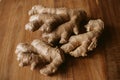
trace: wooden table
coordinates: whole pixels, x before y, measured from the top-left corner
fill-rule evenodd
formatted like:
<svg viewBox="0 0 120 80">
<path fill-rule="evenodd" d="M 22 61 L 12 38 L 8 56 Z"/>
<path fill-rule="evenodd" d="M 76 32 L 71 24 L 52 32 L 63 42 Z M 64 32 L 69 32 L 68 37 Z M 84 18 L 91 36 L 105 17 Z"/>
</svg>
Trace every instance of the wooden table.
<svg viewBox="0 0 120 80">
<path fill-rule="evenodd" d="M 0 80 L 109 80 L 120 80 L 120 0 L 2 0 L 0 3 Z M 39 31 L 34 32 L 34 33 L 27 31 L 25 31 L 24 26 L 28 21 L 29 18 L 28 13 L 28 9 L 29 11 L 34 4 L 41 4 L 48 7 L 59 7 L 76 8 L 80 8 L 85 10 L 88 14 L 90 16 L 93 18 L 101 18 L 105 23 L 105 30 L 98 44 L 98 46 L 94 51 L 90 52 L 88 56 L 84 58 L 74 58 L 69 56 L 66 58 L 66 62 L 60 68 L 57 73 L 52 76 L 49 77 L 41 75 L 38 70 L 30 71 L 30 67 L 28 67 L 20 68 L 16 59 L 16 56 L 14 52 L 17 44 L 21 42 L 31 42 L 32 40 L 40 37 L 40 35 Z"/>
</svg>

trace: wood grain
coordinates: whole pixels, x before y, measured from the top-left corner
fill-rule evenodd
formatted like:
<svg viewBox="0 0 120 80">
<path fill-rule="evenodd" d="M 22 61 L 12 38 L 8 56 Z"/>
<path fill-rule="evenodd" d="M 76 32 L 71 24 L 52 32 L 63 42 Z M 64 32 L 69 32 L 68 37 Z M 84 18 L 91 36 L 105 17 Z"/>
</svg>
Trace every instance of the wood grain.
<svg viewBox="0 0 120 80">
<path fill-rule="evenodd" d="M 120 0 L 2 0 L 0 3 L 0 54 L 0 80 L 120 80 Z M 90 52 L 88 57 L 75 59 L 75 58 L 68 56 L 67 57 L 66 61 L 61 67 L 58 71 L 57 73 L 52 76 L 48 77 L 41 75 L 38 70 L 30 71 L 30 67 L 26 67 L 22 68 L 18 67 L 18 63 L 16 60 L 16 56 L 14 53 L 17 44 L 21 42 L 28 42 L 32 41 L 32 40 L 40 37 L 40 33 L 38 31 L 33 33 L 28 31 L 24 31 L 24 26 L 28 21 L 29 16 L 28 15 L 28 11 L 34 4 L 41 4 L 48 7 L 59 7 L 76 8 L 80 8 L 85 10 L 91 18 L 101 18 L 105 23 L 105 30 L 102 36 L 98 46 L 94 51 Z"/>
</svg>

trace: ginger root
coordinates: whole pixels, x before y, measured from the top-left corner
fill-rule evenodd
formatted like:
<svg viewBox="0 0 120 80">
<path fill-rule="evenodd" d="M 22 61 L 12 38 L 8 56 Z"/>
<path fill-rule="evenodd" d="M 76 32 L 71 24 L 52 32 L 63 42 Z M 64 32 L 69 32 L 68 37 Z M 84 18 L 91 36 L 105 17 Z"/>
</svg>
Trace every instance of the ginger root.
<svg viewBox="0 0 120 80">
<path fill-rule="evenodd" d="M 39 29 L 40 27 L 40 31 L 44 32 L 43 33 L 42 37 L 45 38 L 47 38 L 47 42 L 50 43 L 55 43 L 57 40 L 61 44 L 67 43 L 69 38 L 73 33 L 75 34 L 79 34 L 79 30 L 81 26 L 80 25 L 81 22 L 87 19 L 87 15 L 85 11 L 81 10 L 74 9 L 60 8 L 46 8 L 40 5 L 35 5 L 37 6 L 33 6 L 31 10 L 29 11 L 29 15 L 33 15 L 30 18 L 29 23 L 25 25 L 26 29 L 27 30 L 34 31 Z"/>
<path fill-rule="evenodd" d="M 57 28 L 53 31 L 50 33 L 45 33 L 41 36 L 44 38 L 47 38 L 48 39 L 48 43 L 53 43 L 57 41 L 58 40 L 60 40 L 59 43 L 62 44 L 66 43 L 70 37 L 73 33 L 77 35 L 78 34 L 79 34 L 80 25 L 81 21 L 85 20 L 86 18 L 86 13 L 83 11 L 79 11 L 81 12 L 76 13 L 76 15 L 72 16 L 70 21 L 67 22 L 59 26 L 57 27 L 59 28 Z"/>
<path fill-rule="evenodd" d="M 97 40 L 101 33 L 104 28 L 104 24 L 102 20 L 98 19 L 96 20 L 90 20 L 86 26 L 85 24 L 85 27 L 87 31 L 87 33 L 79 34 L 80 35 L 75 35 L 70 37 L 69 42 L 61 46 L 61 49 L 65 51 L 65 53 L 68 53 L 72 56 L 76 57 L 83 56 L 87 56 L 86 52 L 87 53 L 89 51 L 94 50 L 92 49 L 96 48 L 97 44 Z"/>
<path fill-rule="evenodd" d="M 25 26 L 25 29 L 31 31 L 35 31 L 39 29 L 39 27 L 41 31 L 44 32 L 50 32 L 54 29 L 59 25 L 68 21 L 69 19 L 69 17 L 68 16 L 60 15 L 46 14 L 35 14 L 37 15 L 32 15 L 29 20 L 29 24 L 28 22 Z"/>
<path fill-rule="evenodd" d="M 28 13 L 29 15 L 42 14 L 51 14 L 64 15 L 69 16 L 67 15 L 72 16 L 76 14 L 76 12 L 80 11 L 82 11 L 78 9 L 74 9 L 60 8 L 48 8 L 41 5 L 36 5 L 34 6 L 33 6 L 31 10 L 30 9 Z"/>
<path fill-rule="evenodd" d="M 104 22 L 100 19 L 94 20 L 90 20 L 87 25 L 83 26 L 86 28 L 86 33 L 84 33 L 80 34 L 80 29 L 82 28 L 81 24 L 82 22 L 88 20 L 87 15 L 85 11 L 77 9 L 58 8 L 47 8 L 40 5 L 35 5 L 37 6 L 33 6 L 31 10 L 29 12 L 30 17 L 29 22 L 25 25 L 25 29 L 31 31 L 35 32 L 33 31 L 40 30 L 42 33 L 42 37 L 43 39 L 47 39 L 47 43 L 39 39 L 33 40 L 31 44 L 29 43 L 20 43 L 18 44 L 15 52 L 17 55 L 17 59 L 19 62 L 19 66 L 24 66 L 31 65 L 31 70 L 32 70 L 37 66 L 35 65 L 46 63 L 47 65 L 40 69 L 40 73 L 45 75 L 49 75 L 53 73 L 55 73 L 58 68 L 64 61 L 64 53 L 69 54 L 74 57 L 87 56 L 87 52 L 93 50 L 97 45 L 97 41 L 104 28 Z M 53 43 L 57 41 L 62 45 L 59 45 L 60 44 L 54 45 L 57 47 L 52 47 L 49 43 Z M 60 47 L 58 49 L 57 45 L 58 46 Z"/>
<path fill-rule="evenodd" d="M 18 45 L 15 52 L 17 55 L 17 59 L 20 63 L 19 62 L 19 66 L 31 65 L 31 70 L 33 70 L 37 64 L 49 62 L 49 64 L 44 67 L 40 70 L 40 73 L 45 75 L 49 75 L 53 73 L 55 73 L 55 72 L 62 63 L 63 63 L 64 59 L 63 51 L 62 50 L 58 48 L 54 48 L 49 45 L 43 41 L 41 40 L 35 39 L 37 40 L 32 40 L 34 41 L 30 44 L 26 43 L 22 43 L 18 44 Z"/>
<path fill-rule="evenodd" d="M 47 8 L 40 5 L 35 5 L 35 7 L 34 5 L 30 11 L 29 10 L 29 15 L 31 16 L 28 24 L 26 24 L 25 29 L 27 30 L 34 31 L 39 29 L 39 27 L 42 32 L 47 32 L 47 33 L 52 31 L 58 27 L 60 25 L 71 20 L 73 16 L 76 16 L 78 18 L 82 18 L 78 20 L 86 19 L 87 17 L 85 11 L 76 9 L 59 8 Z"/>
</svg>

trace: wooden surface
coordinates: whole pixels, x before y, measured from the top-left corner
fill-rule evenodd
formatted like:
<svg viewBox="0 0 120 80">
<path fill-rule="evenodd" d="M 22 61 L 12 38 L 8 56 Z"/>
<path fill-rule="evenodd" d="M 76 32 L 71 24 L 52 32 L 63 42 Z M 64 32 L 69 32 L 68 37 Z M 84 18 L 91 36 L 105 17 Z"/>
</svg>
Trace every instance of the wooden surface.
<svg viewBox="0 0 120 80">
<path fill-rule="evenodd" d="M 0 3 L 0 80 L 120 80 L 120 0 L 2 0 Z M 57 73 L 50 77 L 47 77 L 40 74 L 38 70 L 30 71 L 30 67 L 26 67 L 22 68 L 18 67 L 18 62 L 17 62 L 15 53 L 14 53 L 16 45 L 21 42 L 29 42 L 33 40 L 34 39 L 39 38 L 40 35 L 38 31 L 34 33 L 27 31 L 24 30 L 24 26 L 28 21 L 29 16 L 27 14 L 29 9 L 36 4 L 41 4 L 48 7 L 59 7 L 76 8 L 80 8 L 85 10 L 88 14 L 90 16 L 93 18 L 101 18 L 105 23 L 105 30 L 101 39 L 98 46 L 93 52 L 89 53 L 88 57 L 82 58 L 78 58 L 76 59 L 69 56 L 67 57 L 66 61 L 61 67 L 58 71 Z"/>
</svg>

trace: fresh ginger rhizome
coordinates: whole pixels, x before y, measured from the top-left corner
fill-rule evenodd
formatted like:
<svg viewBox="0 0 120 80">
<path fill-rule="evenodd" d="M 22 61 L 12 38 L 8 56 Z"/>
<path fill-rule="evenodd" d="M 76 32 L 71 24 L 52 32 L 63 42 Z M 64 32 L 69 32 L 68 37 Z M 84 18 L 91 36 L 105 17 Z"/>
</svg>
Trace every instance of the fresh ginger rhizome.
<svg viewBox="0 0 120 80">
<path fill-rule="evenodd" d="M 19 43 L 16 48 L 16 50 L 15 52 L 17 56 L 17 60 L 19 61 L 19 66 L 24 66 L 31 65 L 31 70 L 33 70 L 36 66 L 37 64 L 48 63 L 48 64 L 43 67 L 40 71 L 41 74 L 48 75 L 55 73 L 60 65 L 64 62 L 65 56 L 64 58 L 64 54 L 69 54 L 74 57 L 87 56 L 87 52 L 93 50 L 97 45 L 97 41 L 104 28 L 104 24 L 102 20 L 101 19 L 93 20 L 89 20 L 87 24 L 85 25 L 84 26 L 86 30 L 86 33 L 84 33 L 80 34 L 80 28 L 84 27 L 82 25 L 81 27 L 81 22 L 87 20 L 88 17 L 87 16 L 86 12 L 83 10 L 76 9 L 58 8 L 47 8 L 40 5 L 36 5 L 32 7 L 32 8 L 28 13 L 30 17 L 29 22 L 25 25 L 25 29 L 33 32 L 38 30 L 42 32 L 42 39 L 36 39 L 34 40 L 30 43 Z M 54 46 L 56 47 L 50 46 L 55 42 L 58 41 L 61 46 L 55 45 Z M 47 41 L 44 41 L 44 39 L 47 39 Z"/>
</svg>

